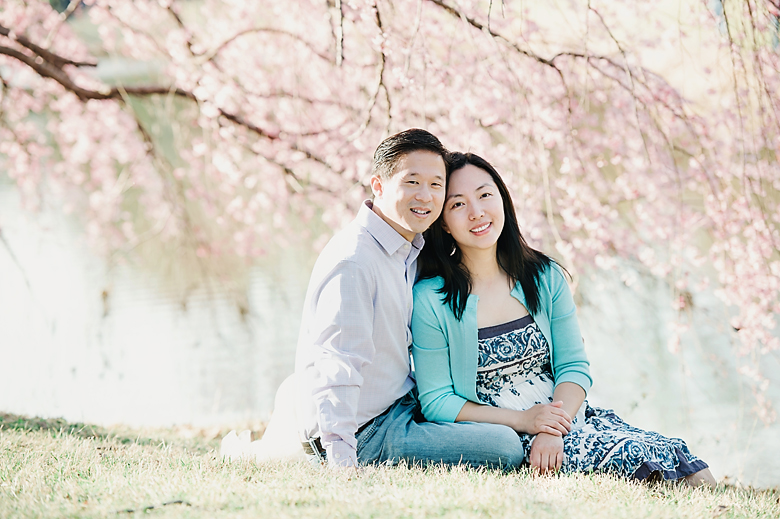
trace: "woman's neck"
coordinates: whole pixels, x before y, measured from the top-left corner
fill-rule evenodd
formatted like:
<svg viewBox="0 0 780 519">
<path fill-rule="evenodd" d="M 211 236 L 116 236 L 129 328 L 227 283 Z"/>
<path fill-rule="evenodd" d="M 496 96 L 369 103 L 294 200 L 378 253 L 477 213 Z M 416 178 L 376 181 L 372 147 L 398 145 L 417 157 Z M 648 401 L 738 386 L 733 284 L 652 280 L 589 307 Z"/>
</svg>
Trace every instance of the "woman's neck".
<svg viewBox="0 0 780 519">
<path fill-rule="evenodd" d="M 502 278 L 507 275 L 500 267 L 497 260 L 495 248 L 486 250 L 464 251 L 462 261 L 470 275 L 473 287 L 486 283 L 490 284 L 498 278 Z"/>
</svg>

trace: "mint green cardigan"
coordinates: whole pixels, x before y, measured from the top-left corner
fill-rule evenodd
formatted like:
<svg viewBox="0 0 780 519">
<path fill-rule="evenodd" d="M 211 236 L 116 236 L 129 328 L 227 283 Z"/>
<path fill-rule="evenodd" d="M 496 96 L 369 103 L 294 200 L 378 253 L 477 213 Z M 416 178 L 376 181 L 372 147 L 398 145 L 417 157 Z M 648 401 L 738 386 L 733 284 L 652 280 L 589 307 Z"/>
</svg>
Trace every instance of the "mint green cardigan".
<svg viewBox="0 0 780 519">
<path fill-rule="evenodd" d="M 412 349 L 419 396 L 424 416 L 428 421 L 453 422 L 467 400 L 480 404 L 476 392 L 476 377 L 478 358 L 477 296 L 469 295 L 462 319 L 458 322 L 449 306 L 442 303 L 442 295 L 436 291 L 443 286 L 443 278 L 433 278 L 420 281 L 415 285 L 412 324 L 413 345 Z M 543 272 L 538 284 L 540 309 L 533 317 L 550 346 L 553 374 L 556 386 L 563 382 L 572 382 L 582 387 L 587 394 L 592 382 L 571 292 L 559 266 L 554 263 Z M 526 307 L 526 300 L 519 282 L 510 293 Z"/>
</svg>

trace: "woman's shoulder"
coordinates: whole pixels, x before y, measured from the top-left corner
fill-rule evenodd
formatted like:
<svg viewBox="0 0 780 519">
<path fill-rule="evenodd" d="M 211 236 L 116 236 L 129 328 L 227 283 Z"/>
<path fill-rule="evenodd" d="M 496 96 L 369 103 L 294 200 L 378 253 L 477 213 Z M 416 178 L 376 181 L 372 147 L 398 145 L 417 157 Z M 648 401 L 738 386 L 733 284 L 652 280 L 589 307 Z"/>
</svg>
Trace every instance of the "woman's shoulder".
<svg viewBox="0 0 780 519">
<path fill-rule="evenodd" d="M 414 293 L 416 297 L 422 297 L 431 294 L 439 294 L 439 291 L 443 288 L 444 284 L 443 278 L 436 276 L 438 277 L 428 278 L 418 280 L 414 286 Z"/>
<path fill-rule="evenodd" d="M 556 285 L 562 282 L 566 284 L 566 275 L 564 269 L 558 262 L 551 258 L 548 264 L 542 267 L 541 272 L 541 276 L 547 284 Z"/>
<path fill-rule="evenodd" d="M 440 290 L 443 286 L 443 279 L 439 277 L 422 279 L 416 283 L 413 290 L 413 321 L 432 319 L 434 315 L 439 315 L 443 307 L 442 296 Z"/>
</svg>

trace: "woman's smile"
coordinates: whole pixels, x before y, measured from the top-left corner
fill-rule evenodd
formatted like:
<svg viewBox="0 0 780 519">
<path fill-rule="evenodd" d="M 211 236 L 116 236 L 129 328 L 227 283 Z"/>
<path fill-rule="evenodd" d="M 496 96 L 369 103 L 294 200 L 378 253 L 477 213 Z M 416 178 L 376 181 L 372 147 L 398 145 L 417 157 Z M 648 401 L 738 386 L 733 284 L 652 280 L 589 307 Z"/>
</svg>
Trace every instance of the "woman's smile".
<svg viewBox="0 0 780 519">
<path fill-rule="evenodd" d="M 479 226 L 471 230 L 470 232 L 476 235 L 480 236 L 486 234 L 486 232 L 490 227 L 492 224 L 489 222 L 487 223 Z"/>
</svg>

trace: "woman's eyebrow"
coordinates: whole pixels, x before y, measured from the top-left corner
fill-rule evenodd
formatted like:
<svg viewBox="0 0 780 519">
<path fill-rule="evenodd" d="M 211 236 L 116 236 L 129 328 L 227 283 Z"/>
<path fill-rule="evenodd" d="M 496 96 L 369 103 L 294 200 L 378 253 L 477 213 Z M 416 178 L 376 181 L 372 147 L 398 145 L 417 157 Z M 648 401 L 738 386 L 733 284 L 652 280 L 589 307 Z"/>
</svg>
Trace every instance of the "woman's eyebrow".
<svg viewBox="0 0 780 519">
<path fill-rule="evenodd" d="M 493 184 L 488 182 L 483 184 L 479 186 L 474 190 L 475 192 L 487 187 L 497 187 Z M 448 194 L 445 199 L 446 200 L 457 197 L 460 197 L 465 196 L 459 193 L 455 193 L 451 194 Z"/>
</svg>

